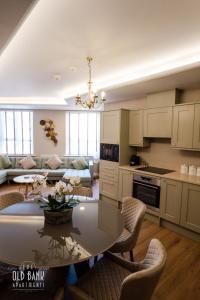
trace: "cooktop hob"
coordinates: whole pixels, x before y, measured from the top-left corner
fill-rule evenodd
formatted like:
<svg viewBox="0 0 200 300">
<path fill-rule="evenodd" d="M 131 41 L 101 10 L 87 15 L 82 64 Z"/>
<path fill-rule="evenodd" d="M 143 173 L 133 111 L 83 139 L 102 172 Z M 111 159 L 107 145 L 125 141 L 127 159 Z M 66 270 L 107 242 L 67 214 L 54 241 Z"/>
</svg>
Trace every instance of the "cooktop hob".
<svg viewBox="0 0 200 300">
<path fill-rule="evenodd" d="M 152 173 L 153 173 L 161 175 L 163 175 L 174 172 L 174 170 L 164 169 L 165 168 L 160 168 L 149 166 L 145 167 L 143 167 L 136 169 L 139 170 L 147 172 Z"/>
</svg>

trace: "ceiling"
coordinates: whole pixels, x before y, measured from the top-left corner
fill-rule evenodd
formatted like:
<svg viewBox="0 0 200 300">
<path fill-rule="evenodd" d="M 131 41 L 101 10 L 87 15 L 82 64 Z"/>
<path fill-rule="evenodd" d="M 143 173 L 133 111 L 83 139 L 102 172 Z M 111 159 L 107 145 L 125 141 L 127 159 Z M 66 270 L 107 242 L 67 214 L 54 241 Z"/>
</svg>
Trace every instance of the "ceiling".
<svg viewBox="0 0 200 300">
<path fill-rule="evenodd" d="M 0 0 L 0 47 L 2 51 L 0 58 L 0 103 L 17 103 L 64 104 L 64 98 L 70 98 L 79 92 L 84 93 L 87 87 L 88 71 L 85 58 L 90 55 L 94 58 L 93 65 L 93 80 L 97 89 L 106 89 L 108 101 L 117 101 L 142 96 L 147 93 L 176 87 L 183 88 L 200 87 L 200 20 L 199 16 L 200 6 L 200 0 L 171 0 L 167 1 L 153 0 L 103 0 L 99 1 L 89 0 L 41 0 L 37 1 L 25 0 Z"/>
</svg>

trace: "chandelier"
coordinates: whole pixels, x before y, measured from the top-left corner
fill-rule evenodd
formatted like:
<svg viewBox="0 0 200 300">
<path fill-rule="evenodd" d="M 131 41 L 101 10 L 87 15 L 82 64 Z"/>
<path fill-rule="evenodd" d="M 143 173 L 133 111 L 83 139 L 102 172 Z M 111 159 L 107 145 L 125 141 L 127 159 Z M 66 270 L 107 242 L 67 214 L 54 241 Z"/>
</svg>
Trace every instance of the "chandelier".
<svg viewBox="0 0 200 300">
<path fill-rule="evenodd" d="M 87 59 L 89 71 L 88 91 L 88 95 L 86 99 L 82 99 L 81 95 L 79 93 L 75 98 L 75 104 L 77 105 L 81 105 L 83 108 L 88 109 L 98 108 L 102 104 L 106 101 L 105 96 L 105 92 L 101 92 L 101 96 L 100 100 L 98 96 L 96 93 L 92 88 L 93 83 L 91 79 L 91 65 L 92 57 L 88 57 L 85 59 Z"/>
</svg>

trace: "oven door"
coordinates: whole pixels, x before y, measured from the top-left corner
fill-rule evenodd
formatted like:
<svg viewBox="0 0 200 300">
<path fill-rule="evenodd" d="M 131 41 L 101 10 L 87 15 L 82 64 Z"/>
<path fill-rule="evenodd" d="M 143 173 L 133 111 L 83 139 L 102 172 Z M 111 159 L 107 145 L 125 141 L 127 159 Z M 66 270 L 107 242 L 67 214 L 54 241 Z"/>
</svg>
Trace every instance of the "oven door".
<svg viewBox="0 0 200 300">
<path fill-rule="evenodd" d="M 151 184 L 145 183 L 135 180 L 133 182 L 133 197 L 142 201 L 148 206 L 150 206 L 150 208 L 156 208 L 158 211 L 160 204 L 160 186 L 153 185 Z"/>
</svg>

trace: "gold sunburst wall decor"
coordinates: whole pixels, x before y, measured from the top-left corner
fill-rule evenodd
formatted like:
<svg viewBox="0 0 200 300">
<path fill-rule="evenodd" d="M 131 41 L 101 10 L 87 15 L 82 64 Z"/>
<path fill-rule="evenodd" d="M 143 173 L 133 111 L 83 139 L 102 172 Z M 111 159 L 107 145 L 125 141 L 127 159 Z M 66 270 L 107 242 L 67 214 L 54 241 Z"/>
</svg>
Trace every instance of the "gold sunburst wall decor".
<svg viewBox="0 0 200 300">
<path fill-rule="evenodd" d="M 44 129 L 44 130 L 46 137 L 50 139 L 56 146 L 58 142 L 57 135 L 58 137 L 58 133 L 55 132 L 55 125 L 53 121 L 49 119 L 45 119 L 47 120 L 42 120 L 41 119 L 40 124 Z"/>
</svg>

